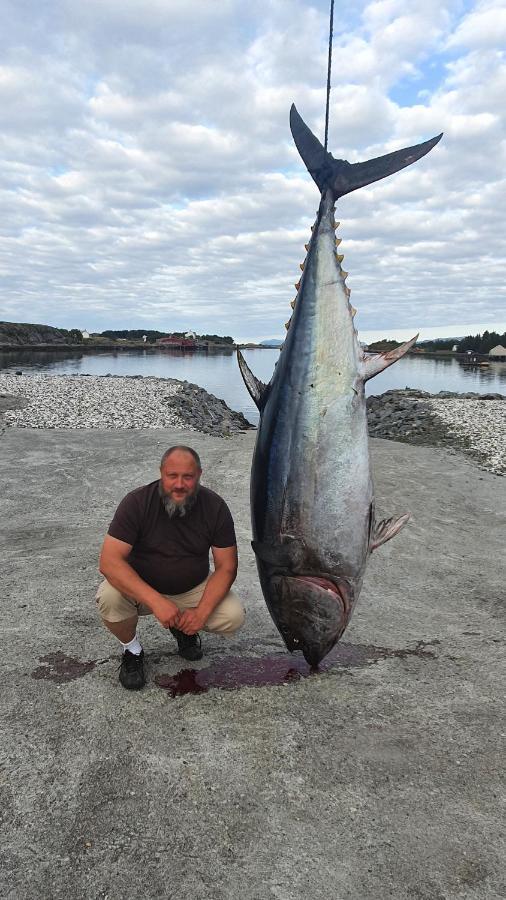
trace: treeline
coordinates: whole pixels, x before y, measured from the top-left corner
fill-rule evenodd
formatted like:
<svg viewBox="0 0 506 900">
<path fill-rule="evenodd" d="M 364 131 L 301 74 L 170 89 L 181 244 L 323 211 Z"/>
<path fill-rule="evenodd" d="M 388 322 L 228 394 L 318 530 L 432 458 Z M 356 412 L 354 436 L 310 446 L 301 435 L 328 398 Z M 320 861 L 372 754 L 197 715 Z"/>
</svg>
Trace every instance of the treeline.
<svg viewBox="0 0 506 900">
<path fill-rule="evenodd" d="M 501 333 L 485 331 L 482 335 L 470 335 L 463 338 L 458 344 L 458 348 L 459 352 L 464 352 L 468 350 L 473 350 L 480 353 L 488 353 L 490 350 L 498 345 L 506 346 L 506 332 Z"/>
<path fill-rule="evenodd" d="M 145 334 L 147 343 L 154 343 L 161 338 L 172 336 L 180 338 L 184 338 L 186 332 L 163 332 L 155 330 L 143 329 L 115 330 L 108 329 L 102 332 L 100 336 L 115 340 L 120 339 L 134 341 L 142 341 Z M 213 334 L 206 334 L 200 335 L 196 334 L 196 340 L 203 341 L 210 341 L 214 343 L 233 345 L 234 341 L 232 337 L 228 336 L 221 336 Z"/>
<path fill-rule="evenodd" d="M 506 333 L 501 334 L 493 331 L 490 332 L 486 330 L 483 334 L 469 335 L 459 339 L 438 339 L 430 341 L 424 341 L 418 342 L 417 346 L 424 350 L 433 352 L 435 351 L 452 350 L 455 345 L 459 354 L 468 350 L 472 350 L 478 353 L 486 354 L 494 347 L 500 344 L 504 346 L 506 341 Z"/>
<path fill-rule="evenodd" d="M 141 329 L 137 329 L 133 330 L 106 330 L 101 333 L 101 336 L 114 340 L 123 339 L 121 340 L 142 341 L 144 336 L 146 335 L 147 342 L 152 343 L 163 337 L 167 337 L 168 333 L 155 330 Z"/>
<path fill-rule="evenodd" d="M 436 339 L 432 340 L 419 341 L 416 346 L 420 349 L 427 352 L 450 351 L 456 346 L 457 352 L 462 353 L 468 350 L 472 350 L 478 353 L 487 354 L 493 348 L 498 345 L 506 346 L 506 332 L 502 334 L 492 331 L 486 331 L 481 335 L 469 335 L 463 338 Z M 399 346 L 401 342 L 388 339 L 383 339 L 368 345 L 368 350 L 376 352 L 384 352 L 394 349 Z"/>
<path fill-rule="evenodd" d="M 205 340 L 217 343 L 220 343 L 232 345 L 234 344 L 234 339 L 230 336 L 220 336 L 213 334 L 205 334 L 203 335 L 197 335 L 197 339 L 201 340 Z"/>
</svg>

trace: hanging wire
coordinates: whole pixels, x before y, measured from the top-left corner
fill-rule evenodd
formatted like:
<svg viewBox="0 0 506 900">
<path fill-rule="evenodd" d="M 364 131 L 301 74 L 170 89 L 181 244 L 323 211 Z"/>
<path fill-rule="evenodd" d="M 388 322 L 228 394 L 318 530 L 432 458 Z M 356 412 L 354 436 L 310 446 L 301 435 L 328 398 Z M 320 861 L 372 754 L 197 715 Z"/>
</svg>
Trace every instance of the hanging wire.
<svg viewBox="0 0 506 900">
<path fill-rule="evenodd" d="M 331 81 L 332 48 L 333 34 L 334 1 L 335 0 L 331 0 L 330 7 L 330 20 L 329 35 L 328 58 L 327 90 L 326 93 L 326 107 L 325 130 L 325 136 L 324 145 L 325 153 L 327 152 L 328 140 L 329 112 Z"/>
</svg>

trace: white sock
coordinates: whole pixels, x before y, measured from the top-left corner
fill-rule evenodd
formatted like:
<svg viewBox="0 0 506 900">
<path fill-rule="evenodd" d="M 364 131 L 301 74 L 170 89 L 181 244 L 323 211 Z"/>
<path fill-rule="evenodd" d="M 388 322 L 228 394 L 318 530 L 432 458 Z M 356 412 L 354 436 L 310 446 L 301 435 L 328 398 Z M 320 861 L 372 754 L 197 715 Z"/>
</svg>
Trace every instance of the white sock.
<svg viewBox="0 0 506 900">
<path fill-rule="evenodd" d="M 139 641 L 137 633 L 130 642 L 126 643 L 122 643 L 123 648 L 124 652 L 126 650 L 135 655 L 139 655 L 142 651 L 142 647 Z"/>
</svg>

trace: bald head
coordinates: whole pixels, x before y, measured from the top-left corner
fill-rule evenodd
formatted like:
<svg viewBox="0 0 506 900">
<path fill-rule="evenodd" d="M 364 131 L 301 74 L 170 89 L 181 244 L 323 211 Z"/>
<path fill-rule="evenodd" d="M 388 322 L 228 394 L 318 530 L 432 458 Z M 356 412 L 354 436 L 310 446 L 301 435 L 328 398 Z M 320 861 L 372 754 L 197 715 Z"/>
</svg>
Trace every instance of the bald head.
<svg viewBox="0 0 506 900">
<path fill-rule="evenodd" d="M 174 445 L 166 450 L 163 455 L 161 460 L 160 467 L 161 469 L 163 467 L 166 460 L 171 454 L 177 451 L 186 453 L 192 456 L 198 468 L 202 471 L 201 461 L 199 456 L 196 451 L 192 448 L 188 446 L 182 445 Z"/>
</svg>

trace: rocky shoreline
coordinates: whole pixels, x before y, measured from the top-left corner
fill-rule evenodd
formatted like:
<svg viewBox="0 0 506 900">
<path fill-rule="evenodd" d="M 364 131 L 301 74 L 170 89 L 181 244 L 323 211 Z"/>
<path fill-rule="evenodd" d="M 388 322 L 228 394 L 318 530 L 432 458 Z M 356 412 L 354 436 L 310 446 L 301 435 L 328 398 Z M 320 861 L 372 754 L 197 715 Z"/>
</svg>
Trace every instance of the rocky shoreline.
<svg viewBox="0 0 506 900">
<path fill-rule="evenodd" d="M 369 430 L 371 436 L 413 444 L 441 447 L 466 453 L 481 467 L 499 475 L 506 475 L 506 396 L 498 393 L 460 393 L 442 391 L 434 394 L 420 390 L 407 388 L 402 390 L 390 390 L 381 395 L 367 397 L 367 407 Z"/>
<path fill-rule="evenodd" d="M 241 413 L 231 410 L 225 402 L 192 383 L 170 379 L 138 376 L 30 375 L 0 375 L 0 423 L 1 427 L 64 429 L 91 428 L 117 429 L 160 428 L 172 427 L 227 437 L 254 428 Z M 498 475 L 506 475 L 506 397 L 501 394 L 488 394 L 441 392 L 437 394 L 406 388 L 367 398 L 368 423 L 371 436 L 413 444 L 441 447 L 466 453 L 480 466 Z"/>
</svg>

